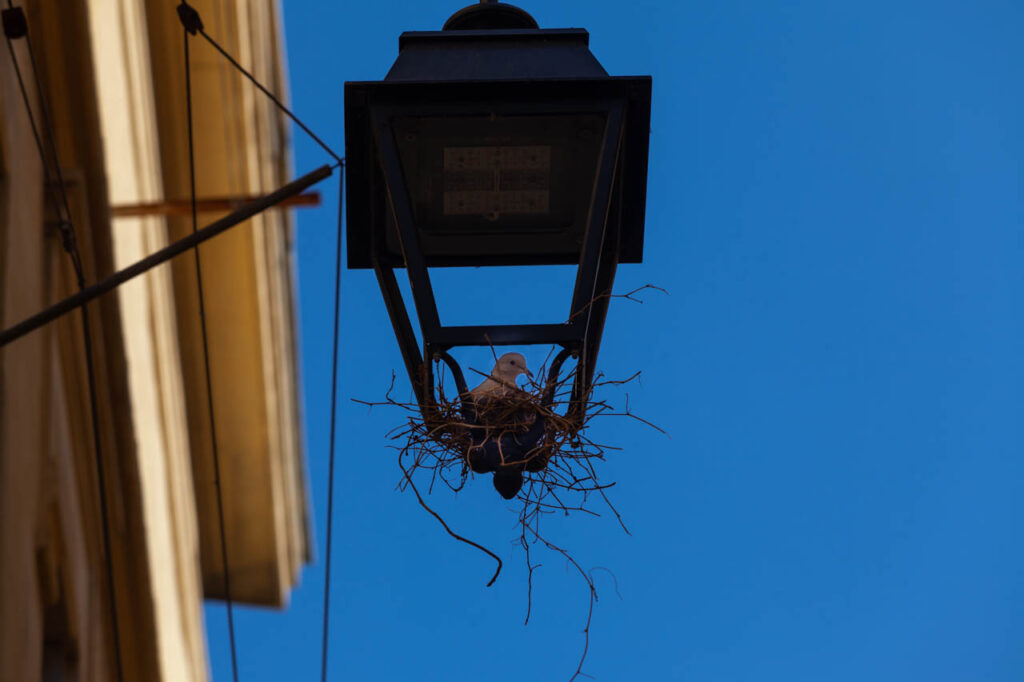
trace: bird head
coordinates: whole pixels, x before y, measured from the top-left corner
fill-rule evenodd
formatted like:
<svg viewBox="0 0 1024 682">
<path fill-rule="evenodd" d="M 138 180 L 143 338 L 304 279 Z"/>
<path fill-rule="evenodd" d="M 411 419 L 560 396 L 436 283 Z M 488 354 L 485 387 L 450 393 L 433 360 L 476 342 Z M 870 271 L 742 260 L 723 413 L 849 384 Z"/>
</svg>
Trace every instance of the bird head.
<svg viewBox="0 0 1024 682">
<path fill-rule="evenodd" d="M 524 356 L 518 353 L 506 353 L 500 357 L 491 373 L 492 376 L 500 379 L 508 383 L 515 384 L 517 376 L 523 373 L 532 378 L 532 372 L 527 368 Z"/>
</svg>

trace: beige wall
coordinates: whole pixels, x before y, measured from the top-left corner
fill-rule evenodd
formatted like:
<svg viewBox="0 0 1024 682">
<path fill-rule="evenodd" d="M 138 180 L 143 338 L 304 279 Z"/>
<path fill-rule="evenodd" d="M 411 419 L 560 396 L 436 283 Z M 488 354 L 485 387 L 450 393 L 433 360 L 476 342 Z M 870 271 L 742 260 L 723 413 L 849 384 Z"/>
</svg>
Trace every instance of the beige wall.
<svg viewBox="0 0 1024 682">
<path fill-rule="evenodd" d="M 290 219 L 287 213 L 276 209 L 260 215 L 201 247 L 212 379 L 233 596 L 250 602 L 281 606 L 309 554 L 305 470 L 298 425 Z M 191 42 L 197 186 L 203 196 L 264 193 L 288 182 L 290 174 L 283 121 L 272 105 L 200 38 Z M 182 28 L 174 16 L 149 13 L 150 51 L 163 57 L 153 62 L 156 105 L 165 193 L 172 199 L 189 196 L 187 125 L 182 99 L 184 84 Z M 193 3 L 202 16 L 206 30 L 272 91 L 283 92 L 276 2 L 218 2 L 206 0 Z M 202 354 L 182 352 L 197 500 L 201 520 L 217 518 L 211 438 Z M 201 347 L 194 259 L 181 257 L 172 264 L 182 348 Z M 223 598 L 223 572 L 216 524 L 200 523 L 200 537 L 205 593 Z M 171 238 L 180 238 L 192 230 L 189 220 L 170 220 Z M 205 225 L 219 215 L 199 215 Z"/>
<path fill-rule="evenodd" d="M 0 665 L 4 666 L 0 679 L 35 679 L 33 662 L 41 659 L 42 617 L 35 561 L 35 525 L 41 454 L 44 450 L 44 432 L 39 416 L 44 408 L 47 339 L 41 333 L 5 349 L 0 360 L 0 450 L 4 455 L 0 460 L 0 586 L 18 586 L 18 590 L 5 588 L 0 604 Z M 4 240 L 0 254 L 4 286 L 0 296 L 3 327 L 39 309 L 43 303 L 43 276 L 42 199 L 39 166 L 23 109 L 16 106 L 20 96 L 10 60 L 0 62 L 0 106 L 4 107 L 0 137 L 3 209 L 0 234 Z M 19 58 L 28 56 L 18 45 Z M 23 451 L 35 456 L 12 456 Z"/>
<path fill-rule="evenodd" d="M 208 676 L 201 599 L 221 596 L 222 575 L 196 299 L 195 271 L 189 254 L 90 304 L 111 547 L 125 673 L 128 680 L 205 680 Z M 81 680 L 114 680 L 110 609 L 80 316 L 75 312 L 0 350 L 0 680 L 40 681 L 45 665 L 64 665 Z M 191 231 L 190 224 L 153 217 L 111 220 L 109 206 L 188 197 L 182 95 L 181 28 L 171 5 L 164 13 L 136 0 L 24 0 L 46 100 L 53 118 L 71 210 L 89 283 Z M 234 598 L 253 603 L 283 605 L 309 553 L 305 468 L 298 427 L 290 221 L 282 211 L 252 220 L 203 247 L 214 389 Z M 75 278 L 55 230 L 37 153 L 10 59 L 5 52 L 0 62 L 0 324 L 9 326 L 76 290 Z M 286 182 L 289 175 L 283 121 L 275 111 L 194 40 L 200 195 L 263 192 Z M 275 2 L 222 0 L 197 4 L 209 31 L 274 90 L 284 88 Z M 30 76 L 24 40 L 16 43 L 20 66 Z"/>
<path fill-rule="evenodd" d="M 158 656 L 167 680 L 196 680 L 206 678 L 206 668 L 201 603 L 202 593 L 197 524 L 180 357 L 170 266 L 162 266 L 120 287 L 117 294 L 121 308 L 126 367 L 146 531 L 145 546 L 151 570 Z M 143 5 L 132 0 L 90 0 L 89 13 L 92 52 L 96 67 L 101 131 L 105 149 L 105 166 L 111 205 L 151 202 L 162 198 L 163 192 L 145 16 Z M 115 268 L 123 268 L 168 244 L 167 225 L 162 216 L 117 219 L 111 230 Z"/>
<path fill-rule="evenodd" d="M 0 521 L 0 569 L 3 573 L 4 599 L 0 601 L 0 679 L 40 680 L 44 664 L 72 667 L 85 680 L 111 680 L 112 649 L 110 618 L 90 422 L 80 315 L 71 315 L 3 349 L 2 428 L 0 499 L 6 507 Z M 106 190 L 83 3 L 56 2 L 37 2 L 26 5 L 40 73 L 51 112 L 71 210 L 88 279 L 112 268 Z M 131 440 L 130 403 L 126 400 L 119 309 L 112 296 L 90 307 L 95 352 L 101 440 L 110 499 L 108 506 L 126 673 L 130 679 L 160 678 L 154 654 L 154 629 L 148 561 L 133 550 L 143 544 L 145 530 L 135 511 L 140 504 L 135 453 Z M 9 188 L 3 228 L 3 321 L 4 327 L 72 291 L 76 283 L 46 204 L 38 156 L 9 58 L 4 59 L 0 71 L 4 128 L 4 160 Z M 23 40 L 15 46 L 26 76 L 32 75 Z"/>
</svg>

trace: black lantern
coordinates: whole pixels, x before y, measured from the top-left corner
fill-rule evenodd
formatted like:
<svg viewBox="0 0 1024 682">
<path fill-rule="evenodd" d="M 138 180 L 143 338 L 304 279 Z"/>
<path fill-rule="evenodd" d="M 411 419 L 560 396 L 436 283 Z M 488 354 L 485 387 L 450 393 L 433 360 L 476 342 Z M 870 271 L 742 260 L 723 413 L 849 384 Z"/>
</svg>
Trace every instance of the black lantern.
<svg viewBox="0 0 1024 682">
<path fill-rule="evenodd" d="M 589 390 L 617 263 L 642 260 L 651 92 L 651 77 L 609 77 L 588 48 L 589 36 L 584 29 L 540 29 L 528 13 L 505 3 L 483 2 L 456 12 L 440 31 L 402 33 L 398 57 L 383 81 L 345 83 L 348 214 L 348 267 L 375 270 L 417 399 L 424 412 L 433 401 L 432 360 L 444 360 L 451 368 L 461 391 L 466 390 L 461 371 L 446 351 L 457 346 L 556 344 L 563 348 L 551 369 L 555 373 L 569 355 L 579 358 L 574 400 L 584 398 Z M 428 267 L 579 264 L 566 321 L 549 324 L 470 326 L 445 326 L 439 319 Z M 422 356 L 392 269 L 406 267 L 423 339 Z"/>
</svg>

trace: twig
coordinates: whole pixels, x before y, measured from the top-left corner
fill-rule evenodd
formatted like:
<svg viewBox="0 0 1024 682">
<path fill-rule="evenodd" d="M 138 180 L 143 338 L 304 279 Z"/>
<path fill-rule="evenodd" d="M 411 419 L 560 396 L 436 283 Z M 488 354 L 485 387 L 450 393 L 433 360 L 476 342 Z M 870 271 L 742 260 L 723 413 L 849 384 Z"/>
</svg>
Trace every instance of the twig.
<svg viewBox="0 0 1024 682">
<path fill-rule="evenodd" d="M 399 465 L 402 470 L 405 477 L 416 496 L 421 506 L 439 521 L 448 534 L 457 540 L 477 548 L 492 557 L 498 563 L 497 568 L 494 574 L 486 585 L 488 587 L 493 585 L 501 571 L 503 563 L 501 559 L 494 553 L 481 545 L 454 532 L 451 529 L 439 514 L 438 514 L 425 503 L 408 472 L 399 460 Z"/>
</svg>

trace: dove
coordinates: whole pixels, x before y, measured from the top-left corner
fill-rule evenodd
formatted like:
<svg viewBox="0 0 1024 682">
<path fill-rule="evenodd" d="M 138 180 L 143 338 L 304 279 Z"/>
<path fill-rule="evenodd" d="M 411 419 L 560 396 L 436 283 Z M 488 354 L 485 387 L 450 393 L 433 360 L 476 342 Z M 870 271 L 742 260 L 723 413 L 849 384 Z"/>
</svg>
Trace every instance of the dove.
<svg viewBox="0 0 1024 682">
<path fill-rule="evenodd" d="M 506 499 L 514 499 L 524 484 L 523 468 L 528 465 L 530 471 L 538 471 L 546 465 L 547 458 L 533 456 L 534 448 L 545 433 L 546 423 L 543 418 L 538 419 L 535 411 L 514 409 L 512 414 L 502 406 L 505 402 L 517 403 L 509 398 L 530 395 L 517 387 L 516 380 L 522 374 L 533 377 L 520 353 L 506 353 L 498 359 L 489 377 L 470 392 L 472 408 L 470 422 L 482 425 L 475 428 L 472 445 L 466 457 L 476 473 L 494 472 L 493 486 Z M 527 462 L 506 465 L 507 457 L 513 461 L 528 458 Z"/>
<path fill-rule="evenodd" d="M 504 353 L 497 361 L 488 378 L 469 392 L 476 399 L 486 399 L 505 396 L 517 390 L 516 380 L 519 375 L 524 374 L 532 378 L 532 374 L 527 367 L 525 359 L 520 353 Z"/>
</svg>

